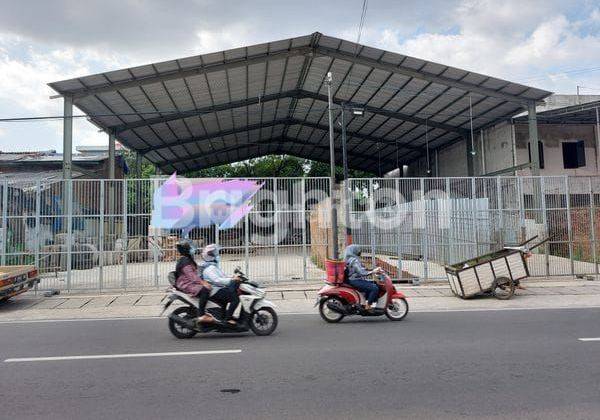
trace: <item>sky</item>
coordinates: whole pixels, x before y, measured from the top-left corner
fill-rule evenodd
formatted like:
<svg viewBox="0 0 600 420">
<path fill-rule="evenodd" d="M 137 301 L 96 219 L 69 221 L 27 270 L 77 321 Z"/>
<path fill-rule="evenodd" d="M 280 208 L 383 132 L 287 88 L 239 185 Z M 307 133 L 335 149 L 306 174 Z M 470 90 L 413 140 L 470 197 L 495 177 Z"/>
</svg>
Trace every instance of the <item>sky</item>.
<svg viewBox="0 0 600 420">
<path fill-rule="evenodd" d="M 356 42 L 363 0 L 244 0 L 180 0 L 176 2 L 164 0 L 0 0 L 0 118 L 62 115 L 62 99 L 49 99 L 55 93 L 46 83 L 121 68 L 161 61 L 319 32 Z M 579 84 L 581 94 L 600 95 L 600 0 L 386 0 L 369 0 L 360 43 L 493 76 L 563 94 L 575 94 Z M 0 123 L 0 151 L 8 151 L 62 149 L 62 123 L 58 121 Z M 83 118 L 74 122 L 74 145 L 107 145 L 107 136 Z"/>
</svg>

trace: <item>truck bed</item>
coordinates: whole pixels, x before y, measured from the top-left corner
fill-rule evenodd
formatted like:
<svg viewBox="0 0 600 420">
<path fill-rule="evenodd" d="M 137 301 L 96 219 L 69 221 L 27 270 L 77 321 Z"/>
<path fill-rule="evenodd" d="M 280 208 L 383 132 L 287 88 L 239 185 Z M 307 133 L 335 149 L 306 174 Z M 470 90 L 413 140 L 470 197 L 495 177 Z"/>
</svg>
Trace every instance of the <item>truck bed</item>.
<svg viewBox="0 0 600 420">
<path fill-rule="evenodd" d="M 16 265 L 14 266 L 0 266 L 0 300 L 4 300 L 21 293 L 25 292 L 39 283 L 38 271 L 34 265 Z"/>
</svg>

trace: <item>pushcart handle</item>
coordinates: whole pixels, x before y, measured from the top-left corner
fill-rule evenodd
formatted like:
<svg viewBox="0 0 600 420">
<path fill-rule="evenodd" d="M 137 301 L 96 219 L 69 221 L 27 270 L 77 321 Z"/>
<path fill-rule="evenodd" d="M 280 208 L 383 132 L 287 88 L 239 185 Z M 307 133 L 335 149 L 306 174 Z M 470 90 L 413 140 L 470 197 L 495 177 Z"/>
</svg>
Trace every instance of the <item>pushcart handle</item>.
<svg viewBox="0 0 600 420">
<path fill-rule="evenodd" d="M 532 250 L 542 245 L 547 242 L 548 242 L 554 238 L 554 234 L 553 236 L 550 236 L 534 245 L 528 249 Z"/>
<path fill-rule="evenodd" d="M 521 250 L 526 249 L 530 251 L 538 247 L 551 240 L 554 236 L 550 236 L 543 240 L 529 247 L 525 247 L 525 245 L 531 242 L 537 238 L 538 238 L 538 235 L 536 235 L 514 247 L 505 247 L 505 249 L 510 249 Z"/>
<path fill-rule="evenodd" d="M 523 246 L 532 241 L 536 239 L 537 237 L 538 239 L 538 235 L 536 235 L 532 237 L 517 245 L 519 247 Z"/>
</svg>

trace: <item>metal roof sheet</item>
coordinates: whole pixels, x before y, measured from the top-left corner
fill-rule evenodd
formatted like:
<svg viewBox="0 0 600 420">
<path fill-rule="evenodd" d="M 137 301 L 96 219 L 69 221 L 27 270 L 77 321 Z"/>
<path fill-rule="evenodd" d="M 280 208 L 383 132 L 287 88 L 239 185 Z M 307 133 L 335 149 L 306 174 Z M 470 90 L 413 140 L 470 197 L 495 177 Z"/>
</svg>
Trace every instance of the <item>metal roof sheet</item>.
<svg viewBox="0 0 600 420">
<path fill-rule="evenodd" d="M 471 124 L 469 108 L 472 103 L 473 129 L 516 115 L 531 101 L 540 101 L 551 92 L 351 42 L 317 33 L 304 36 L 76 78 L 49 84 L 60 94 L 73 96 L 75 105 L 88 115 L 95 124 L 107 131 L 114 131 L 122 144 L 141 153 L 165 172 L 197 169 L 274 153 L 283 153 L 328 162 L 327 91 L 324 81 L 327 72 L 332 72 L 334 103 L 365 108 L 363 117 L 347 115 L 349 167 L 382 173 L 424 155 L 427 147 L 436 148 L 468 135 Z M 336 127 L 336 156 L 341 159 L 340 129 Z"/>
<path fill-rule="evenodd" d="M 538 124 L 598 124 L 598 120 L 600 119 L 600 101 L 595 101 L 582 104 L 572 105 L 540 112 L 537 113 Z M 529 119 L 527 115 L 515 117 L 514 121 L 525 122 Z"/>
</svg>

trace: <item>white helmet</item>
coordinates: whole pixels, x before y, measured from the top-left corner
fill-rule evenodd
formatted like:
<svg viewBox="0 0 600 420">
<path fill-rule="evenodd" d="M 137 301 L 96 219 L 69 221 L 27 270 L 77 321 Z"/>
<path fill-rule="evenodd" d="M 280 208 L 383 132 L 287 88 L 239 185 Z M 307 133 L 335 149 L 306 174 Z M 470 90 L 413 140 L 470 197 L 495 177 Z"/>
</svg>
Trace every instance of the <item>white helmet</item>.
<svg viewBox="0 0 600 420">
<path fill-rule="evenodd" d="M 219 256 L 219 249 L 218 245 L 214 244 L 210 244 L 206 246 L 203 248 L 201 255 L 204 261 L 211 262 L 215 261 L 216 262 Z"/>
</svg>

